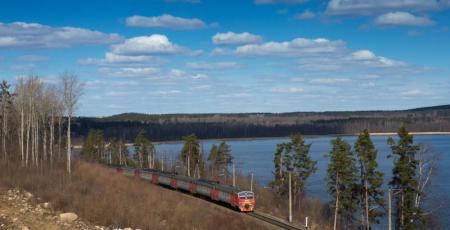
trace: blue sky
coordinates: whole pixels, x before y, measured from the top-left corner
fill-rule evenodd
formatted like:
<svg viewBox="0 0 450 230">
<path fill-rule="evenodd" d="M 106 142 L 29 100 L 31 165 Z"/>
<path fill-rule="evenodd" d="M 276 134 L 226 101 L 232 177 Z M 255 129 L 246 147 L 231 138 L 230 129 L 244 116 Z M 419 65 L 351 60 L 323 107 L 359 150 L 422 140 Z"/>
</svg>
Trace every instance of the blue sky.
<svg viewBox="0 0 450 230">
<path fill-rule="evenodd" d="M 305 0 L 243 0 L 237 1 L 187 0 L 71 1 L 3 1 L 0 10 L 0 77 L 13 83 L 21 75 L 37 75 L 50 85 L 56 83 L 59 75 L 66 70 L 76 73 L 86 85 L 77 114 L 87 116 L 102 116 L 125 112 L 162 113 L 269 112 L 353 110 L 403 109 L 449 103 L 450 93 L 450 0 L 333 0 L 327 1 Z"/>
</svg>

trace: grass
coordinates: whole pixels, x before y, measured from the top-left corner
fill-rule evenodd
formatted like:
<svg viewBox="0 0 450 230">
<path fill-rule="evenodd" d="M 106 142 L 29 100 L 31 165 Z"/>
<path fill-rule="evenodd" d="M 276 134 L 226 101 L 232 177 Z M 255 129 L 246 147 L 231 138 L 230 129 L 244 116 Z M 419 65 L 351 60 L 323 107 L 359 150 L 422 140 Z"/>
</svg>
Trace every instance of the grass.
<svg viewBox="0 0 450 230">
<path fill-rule="evenodd" d="M 46 201 L 50 202 L 55 209 L 67 212 L 75 212 L 84 219 L 98 225 L 117 227 L 130 227 L 144 229 L 267 229 L 266 225 L 250 217 L 225 208 L 185 194 L 159 187 L 138 179 L 130 178 L 115 173 L 101 166 L 75 160 L 73 167 L 72 175 L 67 175 L 63 164 L 54 166 L 50 169 L 21 167 L 16 163 L 0 162 L 0 186 L 7 188 L 17 188 L 24 189 L 30 192 Z"/>
</svg>

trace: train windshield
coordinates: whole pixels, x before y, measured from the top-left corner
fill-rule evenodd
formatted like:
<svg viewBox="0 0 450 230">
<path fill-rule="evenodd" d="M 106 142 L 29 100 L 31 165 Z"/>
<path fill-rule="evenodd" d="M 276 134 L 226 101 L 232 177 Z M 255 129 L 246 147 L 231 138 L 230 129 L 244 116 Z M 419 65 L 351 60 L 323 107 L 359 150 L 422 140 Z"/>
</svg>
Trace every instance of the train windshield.
<svg viewBox="0 0 450 230">
<path fill-rule="evenodd" d="M 239 199 L 253 199 L 254 195 L 253 192 L 243 192 L 239 193 Z"/>
</svg>

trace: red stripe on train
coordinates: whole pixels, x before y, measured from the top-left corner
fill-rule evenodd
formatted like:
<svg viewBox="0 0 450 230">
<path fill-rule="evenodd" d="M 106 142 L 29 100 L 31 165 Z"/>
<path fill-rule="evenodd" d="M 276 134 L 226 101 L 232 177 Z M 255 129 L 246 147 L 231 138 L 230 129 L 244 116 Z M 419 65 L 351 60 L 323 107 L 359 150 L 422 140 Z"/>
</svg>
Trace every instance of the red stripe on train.
<svg viewBox="0 0 450 230">
<path fill-rule="evenodd" d="M 158 184 L 159 182 L 159 175 L 153 174 L 152 175 L 151 182 L 155 184 Z"/>
<path fill-rule="evenodd" d="M 172 178 L 170 183 L 171 187 L 176 189 L 177 187 L 177 179 L 173 178 Z"/>
<path fill-rule="evenodd" d="M 193 183 L 190 183 L 189 186 L 189 191 L 194 194 L 195 193 L 197 192 L 197 185 Z"/>
</svg>

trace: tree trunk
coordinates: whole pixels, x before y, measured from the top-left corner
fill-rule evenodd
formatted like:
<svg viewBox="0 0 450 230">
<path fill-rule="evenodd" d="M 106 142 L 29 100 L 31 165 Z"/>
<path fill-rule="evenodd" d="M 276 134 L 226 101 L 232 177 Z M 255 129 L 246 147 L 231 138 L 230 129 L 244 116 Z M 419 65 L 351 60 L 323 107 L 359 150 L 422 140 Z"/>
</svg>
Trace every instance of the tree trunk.
<svg viewBox="0 0 450 230">
<path fill-rule="evenodd" d="M 339 187 L 338 189 L 339 181 L 339 175 L 340 174 L 336 173 L 336 186 L 335 184 L 336 194 L 335 208 L 334 215 L 334 221 L 333 230 L 336 230 L 337 228 L 337 219 L 338 213 L 339 197 Z"/>
<path fill-rule="evenodd" d="M 366 215 L 366 220 L 367 226 L 366 224 L 367 230 L 370 230 L 370 225 L 369 214 L 369 210 L 368 193 L 368 182 L 366 177 L 365 182 L 365 205 L 366 211 L 365 209 Z"/>
<path fill-rule="evenodd" d="M 22 166 L 24 163 L 24 132 L 24 111 L 23 106 L 21 109 L 21 118 L 20 135 L 20 144 L 21 154 L 21 158 Z M 20 105 L 22 106 L 24 105 Z"/>
<path fill-rule="evenodd" d="M 71 115 L 69 111 L 68 117 L 67 134 L 67 171 L 70 175 L 71 173 Z"/>
</svg>

